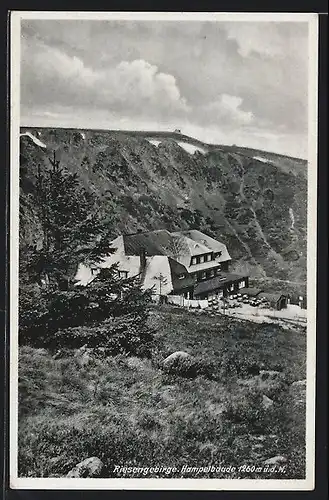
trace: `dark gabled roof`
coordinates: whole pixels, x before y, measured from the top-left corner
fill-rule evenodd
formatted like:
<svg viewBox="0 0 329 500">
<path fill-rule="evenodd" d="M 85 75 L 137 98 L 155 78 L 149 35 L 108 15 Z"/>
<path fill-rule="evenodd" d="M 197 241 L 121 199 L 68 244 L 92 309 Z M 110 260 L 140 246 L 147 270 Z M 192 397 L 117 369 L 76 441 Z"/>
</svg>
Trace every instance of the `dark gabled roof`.
<svg viewBox="0 0 329 500">
<path fill-rule="evenodd" d="M 197 295 L 215 290 L 220 288 L 224 285 L 236 282 L 242 279 L 248 278 L 247 276 L 230 273 L 222 273 L 214 278 L 201 282 L 196 285 L 194 290 L 194 294 Z"/>
<path fill-rule="evenodd" d="M 208 248 L 200 244 L 196 243 L 192 240 L 178 233 L 171 233 L 166 230 L 154 230 L 156 231 L 142 232 L 123 235 L 123 240 L 125 252 L 126 255 L 139 255 L 144 250 L 148 256 L 161 255 L 170 256 L 176 260 L 189 265 L 191 256 L 211 252 Z"/>
<path fill-rule="evenodd" d="M 259 297 L 263 297 L 272 302 L 276 302 L 282 297 L 287 297 L 287 294 L 282 293 L 278 292 L 261 292 L 259 295 Z"/>
<path fill-rule="evenodd" d="M 143 251 L 149 256 L 162 255 L 172 258 L 186 267 L 189 268 L 191 264 L 191 257 L 196 256 L 214 253 L 214 249 L 218 252 L 220 252 L 220 256 L 210 262 L 196 264 L 192 265 L 195 272 L 204 268 L 216 267 L 222 261 L 231 260 L 225 245 L 219 242 L 198 231 L 190 231 L 192 238 L 182 232 L 175 232 L 171 233 L 166 230 L 156 230 L 147 232 L 123 235 L 123 240 L 124 250 L 126 255 L 139 255 Z M 208 240 L 211 240 L 211 246 Z"/>
<path fill-rule="evenodd" d="M 172 245 L 172 236 L 168 231 L 164 230 L 159 230 L 148 232 L 123 235 L 124 248 L 126 255 L 138 255 L 144 250 L 148 256 L 161 255 L 167 255 L 168 251 L 165 250 Z"/>
<path fill-rule="evenodd" d="M 185 231 L 177 232 L 172 234 L 182 235 L 186 237 L 205 248 L 205 252 L 210 251 L 216 253 L 220 253 L 220 257 L 218 260 L 219 262 L 223 262 L 231 259 L 227 249 L 226 245 L 205 234 L 198 230 L 187 230 Z"/>
</svg>

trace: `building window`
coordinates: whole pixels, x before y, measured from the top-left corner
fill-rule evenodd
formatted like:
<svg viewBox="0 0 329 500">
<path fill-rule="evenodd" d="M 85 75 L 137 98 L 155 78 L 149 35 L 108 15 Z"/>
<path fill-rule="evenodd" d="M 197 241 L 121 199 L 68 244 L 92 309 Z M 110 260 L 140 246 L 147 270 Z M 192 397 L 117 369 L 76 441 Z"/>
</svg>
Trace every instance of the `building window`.
<svg viewBox="0 0 329 500">
<path fill-rule="evenodd" d="M 205 260 L 205 256 L 201 255 L 203 256 L 200 256 L 200 263 L 203 263 Z"/>
<path fill-rule="evenodd" d="M 128 276 L 128 271 L 120 270 L 119 269 L 118 275 L 119 273 L 119 278 L 122 279 L 126 279 Z"/>
<path fill-rule="evenodd" d="M 238 285 L 239 289 L 246 287 L 245 286 L 245 281 L 243 280 L 244 281 L 240 281 Z"/>
<path fill-rule="evenodd" d="M 201 274 L 201 278 L 202 280 L 206 279 L 207 275 L 206 277 L 206 272 L 202 272 Z"/>
<path fill-rule="evenodd" d="M 212 269 L 211 271 L 210 269 L 209 275 L 210 277 L 214 277 L 215 273 L 214 269 Z"/>
<path fill-rule="evenodd" d="M 232 283 L 229 288 L 230 291 L 234 291 L 234 284 Z"/>
<path fill-rule="evenodd" d="M 222 298 L 224 294 L 223 290 L 219 290 L 218 293 L 218 297 L 221 298 Z"/>
<path fill-rule="evenodd" d="M 219 275 L 220 275 L 221 269 L 219 266 L 216 270 L 216 274 Z"/>
<path fill-rule="evenodd" d="M 198 264 L 197 263 L 197 258 L 196 257 L 192 257 L 192 265 Z"/>
<path fill-rule="evenodd" d="M 183 279 L 185 278 L 185 274 L 183 273 L 178 275 L 178 279 L 182 280 Z"/>
<path fill-rule="evenodd" d="M 211 254 L 207 254 L 206 257 L 207 262 L 211 261 L 211 256 L 212 258 Z"/>
</svg>

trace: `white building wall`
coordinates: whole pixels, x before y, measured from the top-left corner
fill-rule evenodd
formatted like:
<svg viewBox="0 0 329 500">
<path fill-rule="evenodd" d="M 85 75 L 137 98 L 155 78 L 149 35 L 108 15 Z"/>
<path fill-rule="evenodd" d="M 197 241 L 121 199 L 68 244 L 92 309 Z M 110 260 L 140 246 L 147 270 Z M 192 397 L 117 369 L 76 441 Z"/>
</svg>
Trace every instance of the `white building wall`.
<svg viewBox="0 0 329 500">
<path fill-rule="evenodd" d="M 168 259 L 166 256 L 153 256 L 151 257 L 146 257 L 146 264 L 145 277 L 143 283 L 143 288 L 148 289 L 153 287 L 154 293 L 159 294 L 160 292 L 160 275 L 163 277 L 161 285 L 161 294 L 166 295 L 170 293 L 173 289 L 172 281 L 171 276 L 171 271 Z"/>
<path fill-rule="evenodd" d="M 113 241 L 111 246 L 115 249 L 114 253 L 106 257 L 99 263 L 97 267 L 102 268 L 109 268 L 114 264 L 118 264 L 118 269 L 121 270 L 128 271 L 128 277 L 132 277 L 138 275 L 140 271 L 140 256 L 126 256 L 124 250 L 123 239 L 122 235 L 113 240 Z M 77 273 L 75 277 L 77 284 L 83 285 L 87 285 L 98 273 L 97 268 L 93 273 L 90 267 L 83 264 L 79 264 Z"/>
<path fill-rule="evenodd" d="M 171 274 L 171 270 L 167 256 L 152 256 L 146 258 L 146 267 L 144 272 L 143 289 L 148 289 L 153 288 L 155 294 L 160 294 L 160 275 L 162 275 L 161 292 L 162 295 L 168 295 L 173 289 Z M 98 265 L 99 268 L 109 268 L 114 264 L 118 264 L 118 269 L 124 271 L 128 271 L 128 277 L 137 276 L 140 272 L 140 256 L 125 256 L 123 240 L 121 235 L 112 242 L 113 248 L 117 248 L 114 253 L 104 258 Z M 75 278 L 78 284 L 85 286 L 100 272 L 96 269 L 93 274 L 91 268 L 83 264 L 80 264 Z"/>
</svg>

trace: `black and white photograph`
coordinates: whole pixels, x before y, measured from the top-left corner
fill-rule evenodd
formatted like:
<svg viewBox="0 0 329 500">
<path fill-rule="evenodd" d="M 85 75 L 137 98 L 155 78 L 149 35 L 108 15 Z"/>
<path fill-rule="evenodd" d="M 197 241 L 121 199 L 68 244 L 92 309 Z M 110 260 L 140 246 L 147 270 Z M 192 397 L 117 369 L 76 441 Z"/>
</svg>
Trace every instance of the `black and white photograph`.
<svg viewBox="0 0 329 500">
<path fill-rule="evenodd" d="M 317 150 L 317 14 L 112 13 L 16 11 L 11 13 L 11 112 L 10 371 L 10 483 L 13 488 L 251 490 L 312 490 L 314 486 L 314 428 L 315 406 Z"/>
</svg>

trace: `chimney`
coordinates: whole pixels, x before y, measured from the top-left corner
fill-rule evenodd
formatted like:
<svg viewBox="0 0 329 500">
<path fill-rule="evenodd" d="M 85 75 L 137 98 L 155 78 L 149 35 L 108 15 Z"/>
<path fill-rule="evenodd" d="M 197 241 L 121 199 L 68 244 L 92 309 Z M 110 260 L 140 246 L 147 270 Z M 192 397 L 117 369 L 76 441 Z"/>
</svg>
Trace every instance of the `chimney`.
<svg viewBox="0 0 329 500">
<path fill-rule="evenodd" d="M 146 252 L 145 248 L 141 248 L 140 253 L 140 274 L 143 276 L 144 273 L 146 268 Z"/>
</svg>

